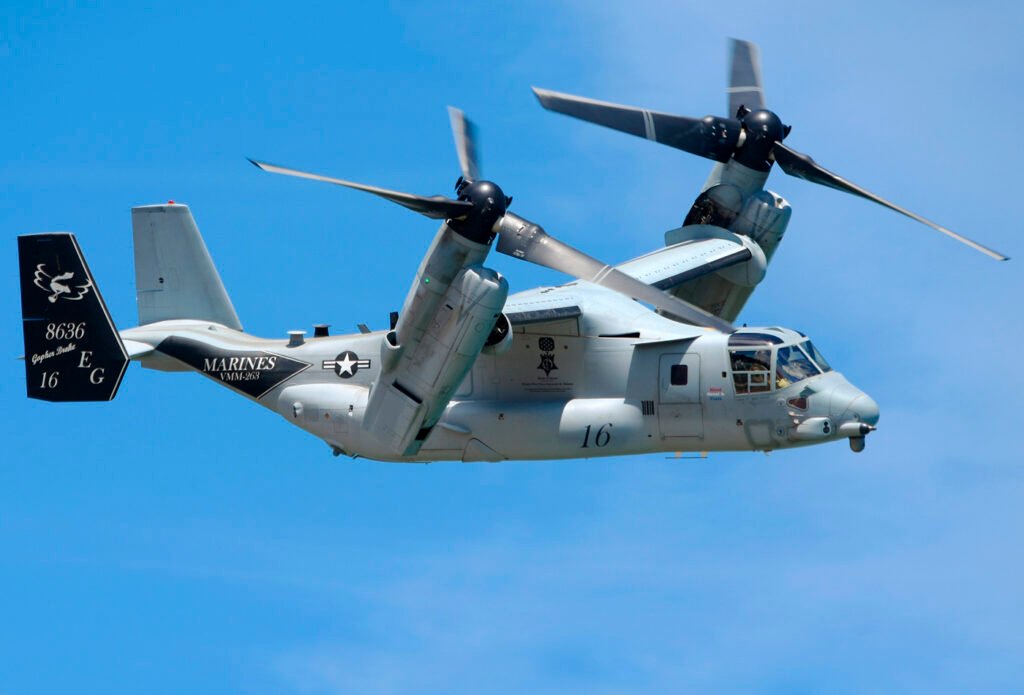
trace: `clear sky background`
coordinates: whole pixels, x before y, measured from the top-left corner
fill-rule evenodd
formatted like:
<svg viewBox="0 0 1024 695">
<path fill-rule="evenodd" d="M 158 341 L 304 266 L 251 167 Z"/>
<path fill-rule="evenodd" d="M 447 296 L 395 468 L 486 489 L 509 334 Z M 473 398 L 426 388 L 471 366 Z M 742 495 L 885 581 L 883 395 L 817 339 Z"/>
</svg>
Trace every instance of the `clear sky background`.
<svg viewBox="0 0 1024 695">
<path fill-rule="evenodd" d="M 0 474 L 0 693 L 546 693 L 1008 691 L 1024 689 L 1024 445 L 1021 440 L 1022 322 L 1020 9 L 1018 3 L 869 2 L 839 3 L 271 3 L 40 5 L 5 2 L 0 13 L 0 268 L 3 440 Z M 679 224 L 710 168 L 707 161 L 542 111 L 529 91 L 530 84 L 695 116 L 724 112 L 727 36 L 759 42 L 769 105 L 794 127 L 788 143 L 850 179 L 1019 259 L 1000 264 L 869 203 L 775 173 L 768 183 L 795 207 L 787 238 L 740 321 L 798 328 L 810 334 L 837 368 L 881 403 L 881 426 L 858 456 L 841 443 L 792 451 L 714 455 L 704 461 L 646 457 L 531 463 L 399 465 L 332 458 L 326 445 L 201 377 L 130 369 L 114 403 L 49 405 L 24 398 L 15 235 L 41 231 L 75 231 L 119 327 L 136 324 L 129 207 L 172 200 L 189 203 L 247 330 L 269 337 L 324 321 L 345 332 L 361 321 L 379 329 L 399 306 L 436 224 L 359 193 L 260 173 L 245 155 L 424 194 L 448 193 L 458 172 L 444 107 L 460 105 L 480 126 L 483 169 L 515 197 L 513 209 L 604 260 L 621 261 L 660 246 L 663 231 Z M 516 291 L 566 278 L 501 256 L 493 259 Z"/>
</svg>

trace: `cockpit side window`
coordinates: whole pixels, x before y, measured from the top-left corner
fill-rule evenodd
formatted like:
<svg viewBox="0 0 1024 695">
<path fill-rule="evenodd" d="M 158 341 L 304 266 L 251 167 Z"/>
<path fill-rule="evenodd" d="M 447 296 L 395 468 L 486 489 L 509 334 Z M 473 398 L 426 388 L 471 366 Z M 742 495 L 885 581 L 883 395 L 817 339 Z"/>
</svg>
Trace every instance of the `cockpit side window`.
<svg viewBox="0 0 1024 695">
<path fill-rule="evenodd" d="M 831 371 L 831 367 L 822 354 L 817 349 L 811 341 L 808 340 L 800 344 L 803 349 L 811 358 L 823 372 L 827 372 Z"/>
<path fill-rule="evenodd" d="M 794 383 L 821 373 L 811 360 L 796 346 L 787 346 L 778 349 L 776 357 L 776 388 L 780 389 L 785 388 Z"/>
<path fill-rule="evenodd" d="M 761 349 L 759 350 L 734 350 L 730 352 L 735 390 L 739 394 L 766 392 L 771 389 L 770 377 L 771 367 L 771 349 Z"/>
</svg>

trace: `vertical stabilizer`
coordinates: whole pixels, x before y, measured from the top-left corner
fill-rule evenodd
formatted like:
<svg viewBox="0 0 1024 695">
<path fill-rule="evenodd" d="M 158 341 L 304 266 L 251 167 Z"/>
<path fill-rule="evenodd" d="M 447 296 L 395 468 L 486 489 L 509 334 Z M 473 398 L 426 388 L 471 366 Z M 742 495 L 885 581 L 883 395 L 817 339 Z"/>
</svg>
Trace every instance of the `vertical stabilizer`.
<svg viewBox="0 0 1024 695">
<path fill-rule="evenodd" d="M 216 322 L 240 331 L 241 324 L 188 207 L 180 204 L 133 207 L 132 214 L 138 311 L 140 325 L 172 319 L 192 319 Z"/>
<path fill-rule="evenodd" d="M 128 363 L 128 356 L 74 236 L 68 232 L 18 236 L 18 242 L 27 393 L 30 398 L 57 402 L 80 401 L 108 401 L 114 398 Z"/>
</svg>

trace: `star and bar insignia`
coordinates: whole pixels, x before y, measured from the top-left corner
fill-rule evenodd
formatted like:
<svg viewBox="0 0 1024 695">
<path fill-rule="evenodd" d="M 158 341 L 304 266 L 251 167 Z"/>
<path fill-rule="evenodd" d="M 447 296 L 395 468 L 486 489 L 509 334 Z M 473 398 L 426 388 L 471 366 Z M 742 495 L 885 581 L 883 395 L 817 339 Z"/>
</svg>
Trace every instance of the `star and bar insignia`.
<svg viewBox="0 0 1024 695">
<path fill-rule="evenodd" d="M 333 369 L 339 377 L 345 379 L 350 378 L 356 374 L 359 369 L 365 369 L 369 368 L 371 364 L 371 360 L 367 359 L 360 359 L 357 354 L 351 351 L 344 351 L 338 355 L 334 360 L 324 360 L 322 363 L 322 369 Z"/>
</svg>

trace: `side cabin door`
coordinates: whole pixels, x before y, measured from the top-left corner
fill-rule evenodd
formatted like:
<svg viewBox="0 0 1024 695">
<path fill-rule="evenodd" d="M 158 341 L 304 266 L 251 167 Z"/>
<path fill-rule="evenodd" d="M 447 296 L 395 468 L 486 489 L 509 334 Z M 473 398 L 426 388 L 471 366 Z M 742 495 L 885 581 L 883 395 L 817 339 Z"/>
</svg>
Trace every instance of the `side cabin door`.
<svg viewBox="0 0 1024 695">
<path fill-rule="evenodd" d="M 700 355 L 676 353 L 661 355 L 659 367 L 659 392 L 658 415 L 661 434 L 663 438 L 679 437 L 703 437 L 703 425 L 700 384 Z"/>
</svg>

